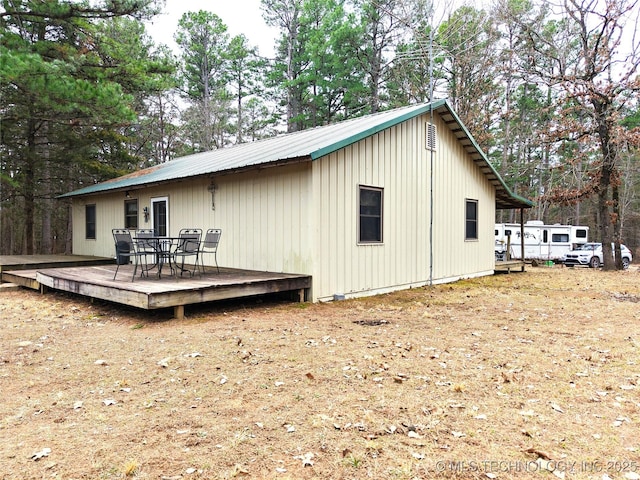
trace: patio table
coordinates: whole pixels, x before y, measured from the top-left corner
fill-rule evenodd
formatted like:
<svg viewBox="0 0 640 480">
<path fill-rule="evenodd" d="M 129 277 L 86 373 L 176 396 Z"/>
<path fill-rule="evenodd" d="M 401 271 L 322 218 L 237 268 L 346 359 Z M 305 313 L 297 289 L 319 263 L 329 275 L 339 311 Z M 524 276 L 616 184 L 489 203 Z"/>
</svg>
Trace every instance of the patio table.
<svg viewBox="0 0 640 480">
<path fill-rule="evenodd" d="M 172 260 L 173 254 L 180 241 L 180 237 L 154 236 L 146 236 L 142 237 L 134 237 L 138 245 L 138 248 L 150 248 L 154 250 L 156 257 L 156 264 L 149 268 L 150 269 L 157 267 L 158 271 L 158 278 L 161 278 L 163 267 L 165 263 L 169 266 L 172 276 L 178 268 Z"/>
</svg>

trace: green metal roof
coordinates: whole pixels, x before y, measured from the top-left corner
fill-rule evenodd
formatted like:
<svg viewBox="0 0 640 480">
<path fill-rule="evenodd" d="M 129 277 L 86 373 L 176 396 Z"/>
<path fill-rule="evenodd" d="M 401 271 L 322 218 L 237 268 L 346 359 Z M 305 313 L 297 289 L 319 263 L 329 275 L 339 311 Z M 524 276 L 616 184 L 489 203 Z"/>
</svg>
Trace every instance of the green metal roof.
<svg viewBox="0 0 640 480">
<path fill-rule="evenodd" d="M 60 197 L 74 197 L 128 189 L 169 182 L 192 177 L 236 171 L 306 159 L 315 160 L 400 123 L 420 115 L 433 109 L 435 114 L 440 115 L 463 145 L 473 160 L 496 188 L 497 193 L 496 204 L 497 208 L 530 208 L 533 203 L 512 193 L 492 166 L 446 100 L 441 100 L 428 104 L 420 104 L 378 113 L 333 124 L 253 142 L 186 156 L 165 163 L 67 193 Z"/>
</svg>

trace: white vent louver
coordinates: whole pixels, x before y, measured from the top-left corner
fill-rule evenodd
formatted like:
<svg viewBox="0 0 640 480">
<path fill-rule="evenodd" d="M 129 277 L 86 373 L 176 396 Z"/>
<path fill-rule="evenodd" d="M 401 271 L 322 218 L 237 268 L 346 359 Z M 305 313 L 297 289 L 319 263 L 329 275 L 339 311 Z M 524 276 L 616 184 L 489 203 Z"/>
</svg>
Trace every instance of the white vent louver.
<svg viewBox="0 0 640 480">
<path fill-rule="evenodd" d="M 425 145 L 427 150 L 436 151 L 436 127 L 434 124 L 427 122 L 426 125 L 425 137 L 426 139 Z"/>
</svg>

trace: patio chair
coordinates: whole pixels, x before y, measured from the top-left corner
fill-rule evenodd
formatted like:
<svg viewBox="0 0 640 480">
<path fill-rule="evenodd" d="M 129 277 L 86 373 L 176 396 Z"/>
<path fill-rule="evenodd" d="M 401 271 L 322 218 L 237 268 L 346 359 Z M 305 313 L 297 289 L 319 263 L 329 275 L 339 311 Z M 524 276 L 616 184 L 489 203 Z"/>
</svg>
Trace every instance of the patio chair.
<svg viewBox="0 0 640 480">
<path fill-rule="evenodd" d="M 204 256 L 205 253 L 214 254 L 214 258 L 217 271 L 219 273 L 219 268 L 217 260 L 217 251 L 219 243 L 221 236 L 221 229 L 208 229 L 202 242 L 200 246 L 199 255 L 200 256 L 201 268 L 202 273 L 205 273 Z"/>
<path fill-rule="evenodd" d="M 112 232 L 114 238 L 116 254 L 116 261 L 117 267 L 112 280 L 116 279 L 120 264 L 130 264 L 132 257 L 134 261 L 134 269 L 132 279 L 133 282 L 138 268 L 139 258 L 144 258 L 145 263 L 145 267 L 142 267 L 141 277 L 148 269 L 148 265 L 146 260 L 146 256 L 152 253 L 139 250 L 136 242 L 132 239 L 130 231 L 126 229 L 113 229 Z"/>
<path fill-rule="evenodd" d="M 200 241 L 202 234 L 202 230 L 197 228 L 185 228 L 180 230 L 177 244 L 173 254 L 174 264 L 180 271 L 181 277 L 184 272 L 189 272 L 192 277 L 198 267 L 198 261 L 200 246 Z M 185 269 L 185 259 L 189 257 L 194 257 L 193 270 Z"/>
</svg>

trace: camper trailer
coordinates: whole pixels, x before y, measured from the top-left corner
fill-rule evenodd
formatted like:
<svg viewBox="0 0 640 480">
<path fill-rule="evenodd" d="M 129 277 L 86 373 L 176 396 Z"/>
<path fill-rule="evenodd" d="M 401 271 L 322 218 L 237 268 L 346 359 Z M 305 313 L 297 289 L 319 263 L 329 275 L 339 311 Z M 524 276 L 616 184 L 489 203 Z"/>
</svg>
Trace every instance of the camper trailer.
<svg viewBox="0 0 640 480">
<path fill-rule="evenodd" d="M 524 226 L 524 254 L 525 260 L 555 261 L 561 262 L 565 254 L 577 247 L 588 242 L 588 233 L 589 227 L 557 224 L 551 225 L 546 225 L 541 221 L 528 221 Z M 495 250 L 496 260 L 521 259 L 521 225 L 516 223 L 495 224 Z"/>
</svg>

